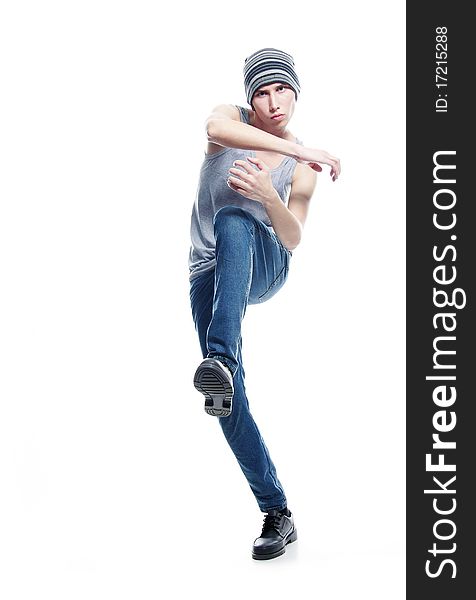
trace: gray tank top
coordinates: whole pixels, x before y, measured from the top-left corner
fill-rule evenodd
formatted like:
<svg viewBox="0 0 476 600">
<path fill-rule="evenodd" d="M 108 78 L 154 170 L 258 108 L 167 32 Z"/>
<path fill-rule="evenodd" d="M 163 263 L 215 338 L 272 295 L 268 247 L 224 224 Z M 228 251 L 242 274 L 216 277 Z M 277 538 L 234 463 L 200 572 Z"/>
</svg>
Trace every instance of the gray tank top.
<svg viewBox="0 0 476 600">
<path fill-rule="evenodd" d="M 261 203 L 246 198 L 227 186 L 228 171 L 234 161 L 238 159 L 245 160 L 247 156 L 255 156 L 255 151 L 230 148 L 224 148 L 213 154 L 206 154 L 201 168 L 196 196 L 191 217 L 191 245 L 189 255 L 189 277 L 192 279 L 215 266 L 215 241 L 213 223 L 214 216 L 219 209 L 227 205 L 238 206 L 248 211 L 268 226 L 273 231 L 270 219 Z M 271 171 L 273 185 L 284 204 L 288 202 L 292 179 L 297 161 L 290 157 L 284 157 L 283 161 Z M 237 106 L 240 112 L 241 121 L 249 124 L 247 108 Z M 297 143 L 303 144 L 298 139 Z"/>
</svg>

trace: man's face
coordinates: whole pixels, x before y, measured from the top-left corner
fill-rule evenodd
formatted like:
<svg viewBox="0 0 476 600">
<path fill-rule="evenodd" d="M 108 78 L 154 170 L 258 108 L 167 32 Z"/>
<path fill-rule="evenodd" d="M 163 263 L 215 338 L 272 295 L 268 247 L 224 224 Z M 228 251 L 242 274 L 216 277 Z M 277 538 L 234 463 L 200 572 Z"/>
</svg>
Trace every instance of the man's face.
<svg viewBox="0 0 476 600">
<path fill-rule="evenodd" d="M 252 101 L 252 106 L 256 114 L 256 118 L 262 125 L 264 129 L 284 129 L 291 118 L 295 107 L 295 94 L 292 88 L 288 84 L 276 82 L 272 84 L 260 87 L 253 96 Z"/>
</svg>

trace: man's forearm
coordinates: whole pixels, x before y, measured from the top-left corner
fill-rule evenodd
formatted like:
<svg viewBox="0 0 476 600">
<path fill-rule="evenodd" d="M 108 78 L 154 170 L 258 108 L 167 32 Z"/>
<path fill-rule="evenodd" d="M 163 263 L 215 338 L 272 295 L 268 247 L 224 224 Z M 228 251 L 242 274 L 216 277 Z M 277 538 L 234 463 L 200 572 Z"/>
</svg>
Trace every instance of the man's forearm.
<svg viewBox="0 0 476 600">
<path fill-rule="evenodd" d="M 276 190 L 275 194 L 262 203 L 271 221 L 274 230 L 279 239 L 288 250 L 292 251 L 297 247 L 301 240 L 302 228 L 302 224 L 297 218 L 284 204 L 281 200 Z"/>
<path fill-rule="evenodd" d="M 207 136 L 209 141 L 225 147 L 262 151 L 270 151 L 275 152 L 298 159 L 300 146 L 296 143 L 284 139 L 247 124 L 229 119 L 221 119 L 210 119 L 207 123 Z"/>
</svg>

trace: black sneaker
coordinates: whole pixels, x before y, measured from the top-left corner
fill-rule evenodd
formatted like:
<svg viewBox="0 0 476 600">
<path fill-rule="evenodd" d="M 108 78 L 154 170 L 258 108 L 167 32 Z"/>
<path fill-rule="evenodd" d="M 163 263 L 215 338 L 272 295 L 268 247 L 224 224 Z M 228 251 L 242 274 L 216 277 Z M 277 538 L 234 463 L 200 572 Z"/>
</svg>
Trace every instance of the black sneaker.
<svg viewBox="0 0 476 600">
<path fill-rule="evenodd" d="M 196 370 L 194 377 L 194 387 L 205 396 L 205 411 L 212 416 L 218 416 L 225 417 L 231 415 L 232 405 L 232 400 L 234 391 L 233 384 L 233 377 L 231 371 L 224 363 L 217 359 L 211 358 L 205 358 Z"/>
<path fill-rule="evenodd" d="M 282 511 L 274 510 L 270 510 L 265 517 L 263 526 L 261 536 L 254 541 L 252 553 L 253 558 L 259 560 L 265 560 L 274 558 L 284 554 L 286 545 L 297 540 L 297 532 L 294 526 L 294 522 L 292 514 L 287 508 Z"/>
</svg>

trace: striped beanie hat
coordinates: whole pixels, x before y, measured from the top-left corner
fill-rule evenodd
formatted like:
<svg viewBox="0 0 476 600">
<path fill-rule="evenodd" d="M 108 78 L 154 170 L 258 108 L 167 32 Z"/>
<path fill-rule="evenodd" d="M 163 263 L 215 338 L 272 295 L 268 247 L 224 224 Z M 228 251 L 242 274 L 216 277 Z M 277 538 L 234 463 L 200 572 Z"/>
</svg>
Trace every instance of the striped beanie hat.
<svg viewBox="0 0 476 600">
<path fill-rule="evenodd" d="M 265 48 L 255 52 L 246 58 L 243 71 L 244 73 L 244 83 L 248 103 L 251 105 L 254 93 L 262 86 L 277 82 L 287 83 L 294 91 L 297 99 L 300 89 L 299 80 L 295 70 L 293 57 L 285 52 L 272 48 Z"/>
</svg>

